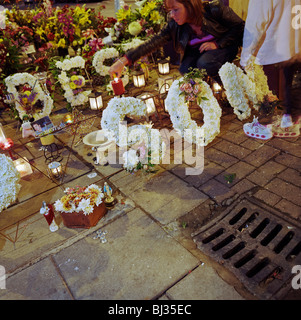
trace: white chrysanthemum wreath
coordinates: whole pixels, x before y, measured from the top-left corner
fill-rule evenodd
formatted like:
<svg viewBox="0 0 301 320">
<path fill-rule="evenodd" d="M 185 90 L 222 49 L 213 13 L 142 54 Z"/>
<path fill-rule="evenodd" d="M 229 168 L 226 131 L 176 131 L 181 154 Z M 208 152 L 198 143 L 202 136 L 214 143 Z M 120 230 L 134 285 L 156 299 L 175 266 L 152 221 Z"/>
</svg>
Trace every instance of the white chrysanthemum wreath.
<svg viewBox="0 0 301 320">
<path fill-rule="evenodd" d="M 43 109 L 39 112 L 31 114 L 35 120 L 37 120 L 46 116 L 49 116 L 53 108 L 53 99 L 48 95 L 46 95 L 41 87 L 39 82 L 36 77 L 28 73 L 16 73 L 16 74 L 9 76 L 5 79 L 5 83 L 7 87 L 7 91 L 12 94 L 16 100 L 15 107 L 19 114 L 20 119 L 22 119 L 24 115 L 28 115 L 28 111 L 23 107 L 19 98 L 19 93 L 17 89 L 18 86 L 28 84 L 33 90 L 35 95 L 34 100 L 36 101 L 40 100 L 43 105 Z"/>
<path fill-rule="evenodd" d="M 166 109 L 169 113 L 174 129 L 178 131 L 184 139 L 191 139 L 189 141 L 201 146 L 205 146 L 212 142 L 219 133 L 220 131 L 220 119 L 222 112 L 220 107 L 209 85 L 200 78 L 193 76 L 193 72 L 198 72 L 194 70 L 190 73 L 186 74 L 183 78 L 174 81 L 170 88 L 165 103 Z M 188 107 L 187 102 L 196 100 L 203 113 L 203 119 L 204 123 L 202 127 L 200 127 L 202 134 L 201 138 L 197 134 L 198 123 L 192 119 Z M 191 130 L 193 136 L 184 134 L 186 130 Z"/>
<path fill-rule="evenodd" d="M 0 171 L 0 213 L 10 205 L 16 201 L 21 186 L 19 183 L 20 179 L 20 175 L 14 165 L 13 161 L 8 157 L 3 154 L 0 154 L 0 164 L 1 162 Z"/>
<path fill-rule="evenodd" d="M 83 90 L 82 88 L 85 84 L 85 79 L 83 76 L 74 74 L 72 75 L 68 75 L 67 72 L 71 72 L 71 74 L 73 69 L 85 69 L 85 60 L 81 56 L 77 56 L 69 59 L 67 58 L 62 61 L 56 61 L 56 67 L 61 70 L 62 70 L 58 77 L 60 83 L 64 91 L 64 96 L 69 103 L 73 107 L 85 104 L 88 100 L 88 97 L 92 90 Z M 76 73 L 76 71 L 72 72 Z"/>
<path fill-rule="evenodd" d="M 113 48 L 105 48 L 100 50 L 95 53 L 92 60 L 92 64 L 96 71 L 99 75 L 104 76 L 108 75 L 108 72 L 110 67 L 106 66 L 103 64 L 106 59 L 116 58 L 119 57 L 119 53 L 117 49 Z"/>
<path fill-rule="evenodd" d="M 106 130 L 112 133 L 116 141 L 116 144 L 123 148 L 135 145 L 141 145 L 143 144 L 150 154 L 151 159 L 150 162 L 158 165 L 163 159 L 166 147 L 163 141 L 159 130 L 152 128 L 152 124 L 141 125 L 141 124 L 128 127 L 126 122 L 124 120 L 125 116 L 141 117 L 146 115 L 147 109 L 146 105 L 142 100 L 132 97 L 115 97 L 110 100 L 106 108 L 102 114 L 101 125 L 102 129 Z M 135 154 L 135 156 L 132 156 L 133 150 L 126 151 L 123 157 L 125 160 L 124 167 L 130 171 L 136 166 L 139 161 L 139 157 Z"/>
<path fill-rule="evenodd" d="M 219 73 L 221 80 L 226 91 L 226 95 L 228 100 L 239 120 L 246 120 L 251 114 L 251 109 L 249 104 L 252 104 L 255 109 L 258 110 L 258 104 L 263 101 L 264 97 L 272 92 L 268 88 L 267 78 L 264 73 L 262 66 L 256 65 L 252 61 L 246 68 L 246 74 L 243 70 L 232 63 L 227 62 L 220 68 Z"/>
</svg>

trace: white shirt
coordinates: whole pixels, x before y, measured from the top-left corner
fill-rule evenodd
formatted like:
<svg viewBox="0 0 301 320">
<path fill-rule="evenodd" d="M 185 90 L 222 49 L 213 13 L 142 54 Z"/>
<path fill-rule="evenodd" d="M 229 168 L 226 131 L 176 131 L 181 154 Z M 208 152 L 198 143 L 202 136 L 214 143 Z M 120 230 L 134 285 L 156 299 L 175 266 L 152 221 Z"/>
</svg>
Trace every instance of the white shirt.
<svg viewBox="0 0 301 320">
<path fill-rule="evenodd" d="M 241 55 L 241 65 L 245 66 L 253 54 L 256 58 L 254 62 L 260 65 L 264 65 L 277 63 L 289 60 L 301 52 L 301 0 L 250 0 L 248 10 L 243 40 L 243 47 Z"/>
</svg>

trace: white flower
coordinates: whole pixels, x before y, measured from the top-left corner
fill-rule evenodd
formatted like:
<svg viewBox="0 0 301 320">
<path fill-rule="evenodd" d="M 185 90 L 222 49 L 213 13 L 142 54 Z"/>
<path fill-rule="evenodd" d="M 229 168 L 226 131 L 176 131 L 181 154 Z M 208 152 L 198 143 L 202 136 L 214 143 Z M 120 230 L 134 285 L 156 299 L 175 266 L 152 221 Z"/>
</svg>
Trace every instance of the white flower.
<svg viewBox="0 0 301 320">
<path fill-rule="evenodd" d="M 94 209 L 94 204 L 93 206 L 90 202 L 90 199 L 82 199 L 79 203 L 77 208 L 76 210 L 77 212 L 81 212 L 81 211 L 86 215 L 92 213 Z"/>
<path fill-rule="evenodd" d="M 72 107 L 83 105 L 88 101 L 91 90 L 88 90 L 82 91 L 76 94 L 75 95 L 73 91 L 70 87 L 70 83 L 71 79 L 67 75 L 66 71 L 69 71 L 74 68 L 79 68 L 83 69 L 85 66 L 85 61 L 81 56 L 77 56 L 70 59 L 66 58 L 63 62 L 59 61 L 55 64 L 57 68 L 62 70 L 62 71 L 58 76 L 59 81 L 64 91 L 64 96 L 69 103 L 70 103 Z M 82 76 L 78 76 L 83 79 L 83 83 L 85 80 Z"/>
<path fill-rule="evenodd" d="M 92 64 L 96 71 L 96 72 L 102 76 L 104 76 L 108 75 L 108 73 L 109 67 L 103 64 L 105 60 L 111 58 L 115 58 L 119 56 L 119 52 L 114 48 L 107 48 L 99 50 L 95 53 L 92 60 Z"/>
<path fill-rule="evenodd" d="M 268 87 L 267 78 L 264 73 L 262 66 L 256 65 L 253 58 L 251 63 L 245 68 L 246 75 L 243 70 L 232 63 L 227 62 L 219 69 L 219 74 L 225 89 L 227 98 L 239 120 L 243 120 L 247 118 L 251 115 L 251 110 L 248 104 L 252 104 L 255 109 L 258 109 L 256 105 L 264 99 L 265 95 L 271 92 Z"/>
<path fill-rule="evenodd" d="M 8 157 L 3 154 L 0 154 L 0 164 L 1 162 L 0 171 L 0 212 L 1 212 L 14 202 L 16 201 L 21 186 L 19 183 L 20 179 L 20 175 L 14 165 L 13 161 Z"/>
<path fill-rule="evenodd" d="M 37 93 L 36 97 L 36 101 L 40 100 L 43 105 L 42 111 L 31 115 L 37 120 L 46 116 L 49 116 L 53 108 L 53 101 L 51 97 L 46 95 L 40 85 L 36 77 L 28 73 L 17 73 L 8 77 L 4 79 L 4 80 L 7 87 L 7 91 L 13 95 L 17 100 L 19 95 L 17 87 L 21 85 L 28 84 L 32 88 L 34 88 L 34 92 Z M 15 103 L 15 107 L 19 114 L 21 120 L 25 114 L 27 114 L 26 110 L 22 107 L 20 103 Z"/>
<path fill-rule="evenodd" d="M 127 170 L 131 171 L 132 170 L 136 167 L 139 162 L 139 158 L 136 151 L 137 150 L 131 149 L 128 151 L 124 152 L 123 157 L 124 162 L 124 166 Z"/>
<path fill-rule="evenodd" d="M 189 140 L 188 142 L 200 143 L 200 139 L 197 138 L 197 134 L 191 135 L 189 136 L 184 134 L 186 129 L 192 130 L 194 133 L 198 127 L 197 123 L 192 119 L 187 105 L 184 96 L 180 95 L 179 82 L 183 80 L 183 78 L 173 82 L 168 93 L 165 103 L 166 108 L 169 113 L 174 128 L 185 140 L 186 136 Z M 201 101 L 199 105 L 203 112 L 204 116 L 204 125 L 200 128 L 204 129 L 204 137 L 201 144 L 205 146 L 213 140 L 220 132 L 220 125 L 221 109 L 209 86 L 206 82 L 199 79 L 198 82 L 200 82 L 202 86 L 202 92 L 198 94 L 204 96 L 209 100 L 205 100 L 197 99 Z"/>
</svg>

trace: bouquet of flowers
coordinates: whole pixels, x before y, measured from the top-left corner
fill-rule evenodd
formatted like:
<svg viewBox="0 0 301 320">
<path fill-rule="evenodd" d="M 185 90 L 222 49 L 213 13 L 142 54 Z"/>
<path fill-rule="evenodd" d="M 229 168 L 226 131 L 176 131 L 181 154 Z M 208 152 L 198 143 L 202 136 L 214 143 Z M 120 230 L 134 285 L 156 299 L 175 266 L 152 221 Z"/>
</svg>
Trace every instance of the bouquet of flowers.
<svg viewBox="0 0 301 320">
<path fill-rule="evenodd" d="M 205 70 L 194 69 L 190 68 L 191 71 L 187 73 L 183 76 L 183 81 L 182 79 L 179 83 L 179 88 L 181 92 L 180 94 L 185 96 L 185 102 L 190 102 L 197 101 L 199 105 L 200 104 L 200 100 L 207 100 L 207 98 L 201 96 L 202 92 L 202 82 L 203 78 L 207 75 Z"/>
<path fill-rule="evenodd" d="M 68 213 L 72 212 L 83 213 L 84 215 L 88 215 L 93 212 L 95 206 L 99 206 L 102 202 L 104 195 L 101 188 L 94 184 L 87 187 L 83 187 L 77 186 L 73 188 L 68 188 L 64 190 L 65 194 L 62 198 L 57 200 L 54 204 L 55 209 L 60 212 L 64 212 Z"/>
<path fill-rule="evenodd" d="M 125 5 L 116 13 L 117 18 L 117 22 L 114 27 L 115 34 L 116 38 L 122 41 L 138 36 L 142 38 L 146 38 L 158 32 L 166 20 L 165 14 L 164 16 L 163 11 L 163 1 L 159 0 L 154 0 L 150 1 L 144 1 L 136 2 L 136 5 L 139 5 L 137 9 L 133 10 L 131 6 Z"/>
</svg>

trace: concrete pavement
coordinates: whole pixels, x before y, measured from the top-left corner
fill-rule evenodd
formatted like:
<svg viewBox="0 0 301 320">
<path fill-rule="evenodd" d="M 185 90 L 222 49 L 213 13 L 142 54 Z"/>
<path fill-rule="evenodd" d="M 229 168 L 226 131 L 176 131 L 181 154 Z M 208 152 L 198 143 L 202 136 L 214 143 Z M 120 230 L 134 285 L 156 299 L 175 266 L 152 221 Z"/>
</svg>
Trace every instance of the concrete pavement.
<svg viewBox="0 0 301 320">
<path fill-rule="evenodd" d="M 77 146 L 71 145 L 71 137 L 69 133 L 56 134 L 56 138 L 63 156 L 63 164 L 70 157 L 63 185 L 58 185 L 47 179 L 45 161 L 39 140 L 23 139 L 16 123 L 10 119 L 7 111 L 1 110 L 1 120 L 7 136 L 12 138 L 15 144 L 14 154 L 28 158 L 35 168 L 33 174 L 21 179 L 22 186 L 17 203 L 0 213 L 0 265 L 4 266 L 6 272 L 5 289 L 0 290 L 0 300 L 18 299 L 107 300 L 147 300 L 151 299 L 170 300 L 255 300 L 260 298 L 251 291 L 220 262 L 211 258 L 198 249 L 191 235 L 222 213 L 232 204 L 245 195 L 275 209 L 281 215 L 299 223 L 301 211 L 300 194 L 300 144 L 301 138 L 285 139 L 273 138 L 268 141 L 257 140 L 247 137 L 242 130 L 242 122 L 237 119 L 231 108 L 224 107 L 221 123 L 221 131 L 217 138 L 205 148 L 205 168 L 200 176 L 186 176 L 184 170 L 189 166 L 185 164 L 158 165 L 156 174 L 127 173 L 120 165 L 99 166 L 94 164 L 92 149 L 80 142 Z M 43 200 L 50 204 L 62 196 L 64 187 L 96 183 L 103 187 L 104 180 L 109 183 L 118 202 L 96 226 L 90 229 L 71 229 L 64 226 L 59 215 L 55 215 L 60 229 L 52 234 L 44 218 L 39 212 Z M 58 123 L 67 112 L 63 98 L 57 96 L 56 109 L 50 119 Z M 297 290 L 291 289 L 278 299 L 295 298 L 299 299 Z M 106 244 L 95 238 L 99 230 L 106 231 Z M 90 131 L 100 129 L 100 115 L 89 111 L 97 117 Z M 107 15 L 111 16 L 113 1 L 102 1 L 108 8 Z M 228 183 L 224 176 L 235 173 L 235 178 L 232 183 Z M 159 127 L 170 127 L 170 121 L 167 116 Z M 200 111 L 195 109 L 190 111 L 197 120 Z M 90 173 L 96 174 L 92 179 Z"/>
</svg>

